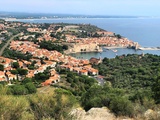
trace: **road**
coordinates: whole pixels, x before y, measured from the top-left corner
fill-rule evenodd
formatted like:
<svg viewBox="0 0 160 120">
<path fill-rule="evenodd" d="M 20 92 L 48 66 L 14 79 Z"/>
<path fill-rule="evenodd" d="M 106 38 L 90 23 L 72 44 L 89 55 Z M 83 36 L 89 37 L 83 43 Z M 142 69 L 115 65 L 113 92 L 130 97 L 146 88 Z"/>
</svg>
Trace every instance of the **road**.
<svg viewBox="0 0 160 120">
<path fill-rule="evenodd" d="M 96 79 L 98 81 L 98 85 L 99 85 L 103 86 L 106 82 L 104 80 Z"/>
<path fill-rule="evenodd" d="M 0 56 L 2 56 L 3 52 L 5 49 L 15 37 L 19 36 L 21 33 L 20 33 L 18 34 L 17 34 L 11 37 L 7 42 L 1 49 L 0 52 Z"/>
<path fill-rule="evenodd" d="M 104 79 L 98 79 L 97 76 L 94 76 L 94 77 L 92 76 L 92 78 L 96 79 L 98 83 L 98 85 L 100 85 L 103 86 L 106 82 Z M 91 77 L 91 76 L 90 76 Z"/>
</svg>

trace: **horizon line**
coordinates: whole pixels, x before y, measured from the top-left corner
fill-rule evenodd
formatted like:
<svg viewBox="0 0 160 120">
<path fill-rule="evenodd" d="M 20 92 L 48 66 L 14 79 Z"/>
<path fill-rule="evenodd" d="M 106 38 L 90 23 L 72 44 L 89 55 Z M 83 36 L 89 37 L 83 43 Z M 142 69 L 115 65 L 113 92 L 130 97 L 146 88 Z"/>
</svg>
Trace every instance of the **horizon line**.
<svg viewBox="0 0 160 120">
<path fill-rule="evenodd" d="M 4 12 L 5 13 L 14 13 L 23 14 L 21 13 L 30 14 L 42 14 L 55 15 L 71 15 L 84 16 L 120 16 L 124 17 L 122 16 L 127 17 L 160 17 L 158 16 L 153 16 L 139 15 L 114 15 L 116 14 L 111 15 L 107 14 L 109 15 L 101 14 L 81 14 L 77 13 L 79 14 L 71 13 L 53 13 L 39 12 L 27 12 L 13 11 L 0 11 L 0 14 Z"/>
</svg>

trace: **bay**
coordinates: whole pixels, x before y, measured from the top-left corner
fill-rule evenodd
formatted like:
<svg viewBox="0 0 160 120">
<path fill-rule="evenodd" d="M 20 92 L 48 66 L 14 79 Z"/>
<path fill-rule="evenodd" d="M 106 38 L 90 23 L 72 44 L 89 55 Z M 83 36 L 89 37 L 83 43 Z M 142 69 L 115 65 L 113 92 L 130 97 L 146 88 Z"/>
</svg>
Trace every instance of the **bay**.
<svg viewBox="0 0 160 120">
<path fill-rule="evenodd" d="M 156 55 L 160 55 L 160 51 L 156 50 L 149 50 L 141 51 L 143 50 L 138 50 L 123 48 L 116 48 L 117 52 L 113 52 L 113 51 L 112 49 L 108 50 L 104 48 L 103 47 L 103 52 L 98 53 L 98 52 L 82 53 L 74 53 L 70 55 L 79 59 L 89 59 L 93 57 L 98 58 L 106 58 L 104 57 L 111 58 L 116 58 L 114 57 L 123 55 L 132 54 L 140 54 L 138 55 L 143 54 L 147 54 L 147 53 Z"/>
<path fill-rule="evenodd" d="M 19 20 L 16 21 L 35 23 L 67 23 L 86 24 L 92 24 L 97 26 L 105 30 L 110 31 L 128 38 L 129 39 L 135 42 L 138 42 L 141 46 L 146 47 L 160 47 L 160 34 L 159 36 L 160 28 L 160 18 L 72 18 L 66 19 L 68 18 L 65 18 L 61 19 L 43 19 L 21 20 L 23 19 Z M 95 57 L 100 58 L 98 57 L 105 58 L 103 57 L 113 58 L 117 55 L 128 54 L 137 54 L 148 53 L 153 54 L 160 55 L 160 51 L 158 50 L 148 50 L 142 51 L 140 50 L 136 51 L 132 49 L 126 49 L 118 48 L 116 53 L 111 50 L 105 50 L 101 53 L 81 53 L 71 54 L 74 56 L 78 58 L 81 58 L 88 59 L 92 57 Z"/>
</svg>

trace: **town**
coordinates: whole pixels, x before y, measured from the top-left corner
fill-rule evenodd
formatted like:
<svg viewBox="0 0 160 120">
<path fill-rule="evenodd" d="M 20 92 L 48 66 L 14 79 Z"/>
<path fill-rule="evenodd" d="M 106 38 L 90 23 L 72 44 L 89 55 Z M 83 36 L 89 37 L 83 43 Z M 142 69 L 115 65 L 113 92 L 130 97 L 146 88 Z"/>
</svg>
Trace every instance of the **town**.
<svg viewBox="0 0 160 120">
<path fill-rule="evenodd" d="M 78 59 L 73 57 L 69 55 L 69 53 L 84 52 L 101 52 L 102 50 L 101 46 L 114 47 L 134 47 L 138 44 L 125 38 L 118 34 L 117 36 L 114 32 L 105 31 L 89 24 L 37 24 L 31 23 L 13 22 L 9 22 L 2 20 L 0 22 L 0 44 L 2 56 L 0 56 L 0 64 L 1 68 L 0 75 L 0 81 L 6 82 L 7 84 L 11 84 L 13 80 L 22 80 L 25 78 L 31 78 L 40 73 L 44 73 L 48 68 L 50 74 L 48 78 L 42 82 L 41 81 L 41 86 L 44 86 L 54 84 L 60 82 L 61 78 L 56 69 L 63 69 L 74 72 L 80 75 L 93 76 L 98 76 L 98 70 L 92 67 L 92 64 L 97 64 L 103 61 L 102 59 L 92 58 L 90 60 Z M 9 41 L 9 45 L 4 49 L 4 45 L 7 44 L 7 40 L 12 37 L 15 37 Z M 26 57 L 13 56 L 18 53 Z M 15 51 L 9 55 L 8 51 Z"/>
</svg>

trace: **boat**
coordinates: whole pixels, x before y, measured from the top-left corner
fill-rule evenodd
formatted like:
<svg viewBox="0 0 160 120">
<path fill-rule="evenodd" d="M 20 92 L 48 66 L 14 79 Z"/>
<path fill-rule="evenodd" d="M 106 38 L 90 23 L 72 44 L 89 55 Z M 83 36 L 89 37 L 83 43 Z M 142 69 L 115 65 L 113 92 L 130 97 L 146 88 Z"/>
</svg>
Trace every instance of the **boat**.
<svg viewBox="0 0 160 120">
<path fill-rule="evenodd" d="M 115 49 L 111 51 L 116 52 L 118 51 Z"/>
<path fill-rule="evenodd" d="M 111 50 L 109 48 L 105 48 L 107 50 Z"/>
</svg>

